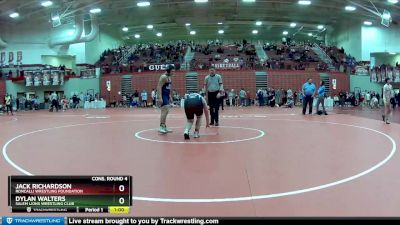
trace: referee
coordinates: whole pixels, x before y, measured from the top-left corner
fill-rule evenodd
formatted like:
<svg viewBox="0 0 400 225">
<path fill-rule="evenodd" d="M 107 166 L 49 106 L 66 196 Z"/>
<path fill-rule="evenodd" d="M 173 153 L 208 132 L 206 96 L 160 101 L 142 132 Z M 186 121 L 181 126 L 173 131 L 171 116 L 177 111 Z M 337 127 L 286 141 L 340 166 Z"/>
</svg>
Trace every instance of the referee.
<svg viewBox="0 0 400 225">
<path fill-rule="evenodd" d="M 219 93 L 223 94 L 224 91 L 222 79 L 221 75 L 217 74 L 214 67 L 211 67 L 209 71 L 211 73 L 205 77 L 204 91 L 208 94 L 207 95 L 208 104 L 210 109 L 211 121 L 210 125 L 213 126 L 219 126 L 219 115 L 218 110 L 219 112 L 220 101 L 217 97 L 218 92 Z"/>
<path fill-rule="evenodd" d="M 302 88 L 303 104 L 303 109 L 302 114 L 304 115 L 306 114 L 306 110 L 308 104 L 309 106 L 309 114 L 312 114 L 313 99 L 314 99 L 316 88 L 315 84 L 313 83 L 311 78 L 310 77 L 306 83 L 305 82 Z"/>
</svg>

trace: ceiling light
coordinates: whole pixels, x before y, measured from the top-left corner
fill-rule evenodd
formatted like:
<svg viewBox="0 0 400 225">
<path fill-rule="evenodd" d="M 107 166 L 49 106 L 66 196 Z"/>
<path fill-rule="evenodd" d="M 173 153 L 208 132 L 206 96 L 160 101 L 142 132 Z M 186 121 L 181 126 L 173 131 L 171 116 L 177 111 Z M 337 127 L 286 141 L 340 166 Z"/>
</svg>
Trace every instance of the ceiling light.
<svg viewBox="0 0 400 225">
<path fill-rule="evenodd" d="M 90 12 L 90 13 L 94 14 L 102 12 L 101 11 L 101 9 L 99 8 L 93 8 L 95 9 L 91 9 Z"/>
<path fill-rule="evenodd" d="M 371 26 L 372 24 L 372 22 L 368 21 L 364 21 L 364 25 Z"/>
<path fill-rule="evenodd" d="M 190 23 L 186 23 L 185 26 L 190 26 L 191 24 Z"/>
<path fill-rule="evenodd" d="M 137 39 L 139 39 L 141 36 L 138 34 L 136 34 L 133 36 Z"/>
<path fill-rule="evenodd" d="M 54 3 L 51 1 L 45 1 L 40 4 L 44 7 L 48 7 L 52 5 Z"/>
<path fill-rule="evenodd" d="M 209 1 L 207 0 L 194 0 L 194 2 L 199 3 L 205 3 Z"/>
<path fill-rule="evenodd" d="M 255 2 L 257 0 L 242 0 L 242 2 L 250 3 L 251 2 Z"/>
<path fill-rule="evenodd" d="M 288 35 L 288 31 L 283 31 L 283 35 Z"/>
<path fill-rule="evenodd" d="M 312 33 L 308 33 L 308 36 L 313 36 L 313 34 Z"/>
<path fill-rule="evenodd" d="M 190 31 L 190 35 L 195 35 L 196 33 L 196 31 Z"/>
<path fill-rule="evenodd" d="M 291 27 L 293 28 L 297 26 L 297 24 L 295 23 L 291 23 L 290 26 Z"/>
<path fill-rule="evenodd" d="M 356 7 L 352 6 L 346 6 L 345 9 L 347 11 L 355 11 L 356 9 Z"/>
<path fill-rule="evenodd" d="M 147 29 L 153 29 L 154 26 L 152 25 L 147 25 Z"/>
<path fill-rule="evenodd" d="M 161 34 L 160 32 L 156 34 L 159 38 L 160 37 L 162 36 L 162 32 Z"/>
<path fill-rule="evenodd" d="M 12 12 L 9 16 L 12 18 L 16 18 L 19 17 L 19 14 L 15 12 L 13 14 Z"/>
<path fill-rule="evenodd" d="M 396 53 L 392 52 L 388 53 L 391 55 L 396 55 Z"/>
<path fill-rule="evenodd" d="M 253 30 L 252 33 L 254 34 L 258 34 L 258 30 Z"/>
<path fill-rule="evenodd" d="M 255 23 L 257 26 L 261 26 L 262 24 L 262 22 L 260 21 L 258 21 Z"/>
<path fill-rule="evenodd" d="M 299 0 L 298 3 L 298 4 L 303 5 L 310 5 L 311 3 L 311 1 L 307 0 Z"/>
<path fill-rule="evenodd" d="M 56 15 L 51 18 L 53 21 L 56 21 L 60 19 L 59 15 Z"/>
<path fill-rule="evenodd" d="M 393 3 L 394 4 L 398 3 L 398 0 L 388 0 L 389 3 Z"/>
<path fill-rule="evenodd" d="M 67 35 L 71 36 L 75 33 L 73 32 L 75 31 L 71 30 L 67 32 Z"/>
<path fill-rule="evenodd" d="M 325 27 L 322 25 L 318 25 L 317 28 L 321 30 Z"/>
<path fill-rule="evenodd" d="M 221 22 L 216 23 L 219 25 L 220 25 L 224 24 Z"/>
<path fill-rule="evenodd" d="M 224 34 L 224 30 L 219 30 L 218 33 L 220 34 Z"/>
<path fill-rule="evenodd" d="M 122 31 L 126 32 L 130 29 L 129 28 L 125 26 L 125 27 L 122 28 Z"/>
<path fill-rule="evenodd" d="M 143 2 L 138 2 L 137 5 L 139 7 L 145 7 L 150 6 L 150 2 L 148 1 L 141 1 Z"/>
</svg>

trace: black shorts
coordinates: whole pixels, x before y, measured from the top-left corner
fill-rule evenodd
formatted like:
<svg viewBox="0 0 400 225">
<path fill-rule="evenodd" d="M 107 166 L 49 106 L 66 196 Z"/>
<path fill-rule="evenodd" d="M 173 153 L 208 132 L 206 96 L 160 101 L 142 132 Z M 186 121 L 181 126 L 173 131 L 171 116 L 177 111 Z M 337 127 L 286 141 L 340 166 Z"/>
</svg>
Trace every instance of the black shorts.
<svg viewBox="0 0 400 225">
<path fill-rule="evenodd" d="M 203 112 L 203 104 L 201 100 L 199 99 L 186 99 L 184 103 L 184 107 L 186 116 L 188 120 L 193 120 L 195 114 L 197 117 L 202 116 Z"/>
</svg>

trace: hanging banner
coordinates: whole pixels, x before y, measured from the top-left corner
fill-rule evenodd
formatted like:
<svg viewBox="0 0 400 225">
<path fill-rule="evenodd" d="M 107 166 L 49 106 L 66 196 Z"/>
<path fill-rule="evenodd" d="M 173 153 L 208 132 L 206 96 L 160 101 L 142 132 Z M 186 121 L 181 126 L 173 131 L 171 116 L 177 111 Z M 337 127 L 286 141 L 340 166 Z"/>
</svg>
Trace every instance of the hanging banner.
<svg viewBox="0 0 400 225">
<path fill-rule="evenodd" d="M 370 72 L 371 82 L 378 82 L 377 74 L 375 69 L 372 69 Z"/>
<path fill-rule="evenodd" d="M 33 72 L 29 71 L 25 71 L 24 75 L 26 83 L 26 86 L 33 86 Z"/>
<path fill-rule="evenodd" d="M 43 77 L 43 85 L 46 86 L 50 85 L 50 79 L 51 75 L 49 70 L 44 70 L 43 73 L 44 74 Z"/>
<path fill-rule="evenodd" d="M 60 71 L 59 79 L 60 81 L 59 85 L 64 85 L 64 83 L 65 71 Z"/>
<path fill-rule="evenodd" d="M 6 57 L 6 52 L 1 52 L 1 55 L 0 60 L 1 64 L 4 64 Z"/>
<path fill-rule="evenodd" d="M 21 63 L 22 61 L 22 51 L 18 51 L 17 54 L 17 63 Z"/>
<path fill-rule="evenodd" d="M 149 65 L 148 68 L 150 71 L 153 71 L 166 70 L 167 65 L 171 65 L 169 64 L 160 64 L 158 65 Z"/>
<path fill-rule="evenodd" d="M 396 68 L 395 68 L 393 72 L 393 81 L 396 82 L 400 82 L 400 70 Z"/>
<path fill-rule="evenodd" d="M 9 63 L 11 64 L 14 60 L 14 53 L 13 52 L 9 52 Z"/>
<path fill-rule="evenodd" d="M 212 64 L 212 66 L 213 66 L 217 69 L 236 69 L 240 68 L 240 64 L 238 63 L 220 63 L 218 64 Z"/>
<path fill-rule="evenodd" d="M 34 86 L 41 86 L 42 84 L 42 72 L 38 71 L 39 72 L 35 72 L 34 77 Z"/>
<path fill-rule="evenodd" d="M 59 71 L 52 71 L 51 74 L 51 78 L 52 82 L 50 83 L 54 86 L 55 85 L 59 85 Z"/>
<path fill-rule="evenodd" d="M 366 66 L 356 66 L 355 69 L 355 75 L 368 75 L 368 67 Z"/>
</svg>

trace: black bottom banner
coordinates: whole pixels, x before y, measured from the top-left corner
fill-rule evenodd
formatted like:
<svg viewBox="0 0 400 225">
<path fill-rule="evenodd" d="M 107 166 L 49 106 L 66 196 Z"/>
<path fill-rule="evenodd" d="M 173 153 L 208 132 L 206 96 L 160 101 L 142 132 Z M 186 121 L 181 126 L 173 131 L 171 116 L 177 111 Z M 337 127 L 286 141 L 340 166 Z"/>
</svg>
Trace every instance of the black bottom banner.
<svg viewBox="0 0 400 225">
<path fill-rule="evenodd" d="M 289 223 L 296 224 L 302 223 L 310 225 L 318 225 L 330 223 L 351 224 L 351 225 L 358 224 L 364 224 L 362 225 L 370 224 L 392 223 L 398 225 L 400 221 L 400 218 L 199 218 L 159 217 L 145 218 L 123 217 L 68 217 L 66 223 L 68 225 L 76 225 L 89 224 L 98 225 L 96 224 L 105 225 L 157 225 L 180 224 L 194 224 L 203 225 L 226 224 L 261 224 L 265 225 L 278 224 L 285 224 Z"/>
</svg>

